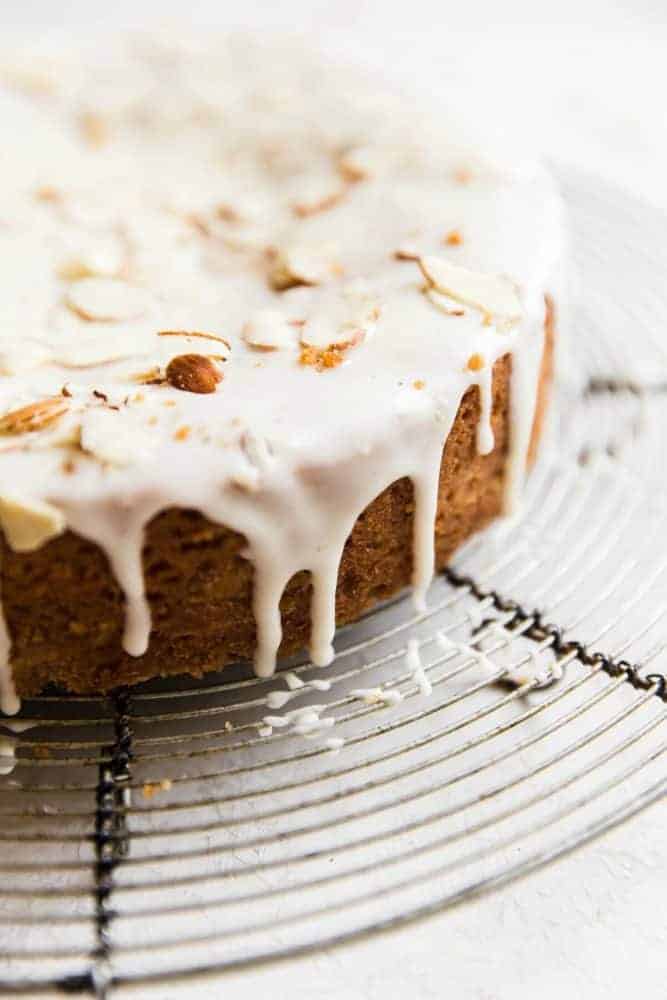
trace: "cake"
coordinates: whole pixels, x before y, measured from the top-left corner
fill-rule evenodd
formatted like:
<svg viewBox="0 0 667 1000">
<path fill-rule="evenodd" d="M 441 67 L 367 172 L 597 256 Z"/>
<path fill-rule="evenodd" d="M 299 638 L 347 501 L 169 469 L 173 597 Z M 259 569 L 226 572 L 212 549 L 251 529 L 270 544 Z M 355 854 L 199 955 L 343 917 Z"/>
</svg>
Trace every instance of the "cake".
<svg viewBox="0 0 667 1000">
<path fill-rule="evenodd" d="M 119 43 L 103 51 L 42 55 L 15 53 L 0 66 L 0 118 L 5 136 L 0 214 L 3 303 L 0 324 L 0 697 L 4 713 L 48 687 L 93 694 L 167 674 L 200 674 L 238 660 L 252 660 L 259 676 L 270 676 L 279 657 L 307 648 L 314 665 L 331 662 L 335 629 L 410 585 L 421 609 L 433 574 L 470 535 L 516 504 L 537 447 L 552 376 L 561 207 L 550 177 L 539 165 L 513 166 L 463 143 L 441 110 L 387 92 L 350 72 L 281 46 L 229 38 L 216 44 Z"/>
</svg>

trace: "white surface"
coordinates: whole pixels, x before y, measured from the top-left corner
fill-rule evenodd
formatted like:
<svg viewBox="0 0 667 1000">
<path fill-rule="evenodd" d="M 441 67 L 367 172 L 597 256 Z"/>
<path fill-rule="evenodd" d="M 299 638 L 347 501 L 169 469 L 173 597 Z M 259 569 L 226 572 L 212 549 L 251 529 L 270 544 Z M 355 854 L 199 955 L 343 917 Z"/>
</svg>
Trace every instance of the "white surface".
<svg viewBox="0 0 667 1000">
<path fill-rule="evenodd" d="M 189 22 L 267 25 L 313 30 L 328 46 L 385 66 L 424 87 L 455 90 L 492 109 L 519 108 L 518 119 L 547 152 L 599 171 L 667 207 L 667 128 L 664 111 L 667 28 L 664 4 L 656 0 L 549 4 L 469 2 L 445 13 L 443 3 L 376 4 L 365 2 L 258 4 L 232 10 L 212 2 L 188 4 Z M 234 996 L 235 1000 L 271 995 L 299 1000 L 449 996 L 466 1000 L 530 1000 L 537 996 L 595 1000 L 630 997 L 654 1000 L 665 996 L 667 928 L 664 919 L 667 884 L 667 810 L 662 803 L 592 845 L 521 882 L 413 928 L 307 960 L 226 978 L 222 985 L 139 991 L 146 998 Z M 3 14 L 4 26 L 19 31 L 37 25 L 139 25 L 181 14 L 183 5 L 172 0 L 147 5 L 123 0 L 107 7 L 74 0 L 57 4 L 29 0 Z"/>
</svg>

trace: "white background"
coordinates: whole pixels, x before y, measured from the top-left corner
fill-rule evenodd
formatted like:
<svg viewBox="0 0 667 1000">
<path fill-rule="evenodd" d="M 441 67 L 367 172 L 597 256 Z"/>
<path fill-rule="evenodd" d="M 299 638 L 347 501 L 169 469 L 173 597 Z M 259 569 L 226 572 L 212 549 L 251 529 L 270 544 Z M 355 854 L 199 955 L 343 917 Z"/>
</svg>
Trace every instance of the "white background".
<svg viewBox="0 0 667 1000">
<path fill-rule="evenodd" d="M 104 4 L 83 0 L 0 0 L 3 42 L 16 35 L 84 32 L 184 24 L 191 28 L 214 25 L 295 31 L 334 51 L 403 79 L 407 87 L 437 91 L 471 114 L 482 113 L 495 128 L 554 157 L 602 174 L 667 209 L 667 0 L 559 0 L 549 3 L 521 0 L 484 0 L 373 2 L 366 0 L 248 3 L 118 0 Z M 540 873 L 416 928 L 297 963 L 226 979 L 218 987 L 189 985 L 184 992 L 142 991 L 144 997 L 190 996 L 308 1000 L 434 998 L 473 1000 L 580 1000 L 662 999 L 667 996 L 667 810 L 663 803 L 594 844 Z"/>
</svg>

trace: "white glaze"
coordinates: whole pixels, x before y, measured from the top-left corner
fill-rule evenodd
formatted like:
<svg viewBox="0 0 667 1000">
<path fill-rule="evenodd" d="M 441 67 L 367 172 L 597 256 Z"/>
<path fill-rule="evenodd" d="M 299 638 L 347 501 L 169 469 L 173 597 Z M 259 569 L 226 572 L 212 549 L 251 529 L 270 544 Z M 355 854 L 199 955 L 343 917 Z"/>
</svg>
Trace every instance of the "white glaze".
<svg viewBox="0 0 667 1000">
<path fill-rule="evenodd" d="M 151 626 L 140 559 L 146 523 L 171 505 L 193 508 L 244 535 L 253 569 L 258 675 L 271 675 L 282 635 L 278 600 L 294 572 L 309 570 L 313 581 L 311 656 L 317 666 L 331 662 L 335 627 L 335 589 L 342 548 L 359 514 L 388 484 L 407 476 L 414 484 L 414 593 L 422 611 L 434 567 L 433 533 L 441 452 L 468 386 L 479 386 L 482 413 L 477 432 L 480 453 L 492 451 L 491 376 L 494 361 L 510 352 L 513 358 L 508 508 L 521 493 L 543 341 L 544 295 L 559 254 L 560 212 L 549 178 L 538 169 L 520 174 L 461 149 L 433 110 L 378 99 L 347 72 L 233 42 L 201 51 L 164 49 L 159 61 L 142 49 L 112 53 L 108 65 L 65 61 L 50 97 L 39 100 L 0 86 L 0 121 L 6 136 L 0 209 L 3 312 L 0 318 L 0 415 L 70 388 L 70 413 L 55 426 L 33 434 L 0 437 L 0 485 L 62 511 L 70 528 L 103 548 L 126 598 L 125 651 L 137 657 L 147 649 Z M 475 307 L 449 311 L 423 293 L 424 276 L 414 262 L 398 262 L 393 252 L 409 243 L 421 254 L 440 255 L 476 273 L 511 275 L 523 310 L 519 322 L 495 324 Z M 137 386 L 135 374 L 163 368 L 172 356 L 191 352 L 226 354 L 223 383 L 210 395 L 191 394 L 166 386 Z M 287 341 L 285 320 L 338 329 L 337 342 L 356 336 L 341 365 L 328 371 L 299 363 L 299 327 Z M 276 260 L 322 279 L 317 286 L 276 292 L 269 286 Z M 71 277 L 80 261 L 96 273 L 132 282 L 131 295 L 93 283 L 82 290 Z M 0 705 L 13 713 L 9 641 L 0 616 Z M 369 170 L 357 184 L 340 179 L 341 151 L 361 148 Z M 267 309 L 278 316 L 279 335 L 263 351 L 243 338 L 250 322 L 260 340 Z M 101 149 L 90 148 L 79 130 L 83 112 L 92 112 L 110 141 Z M 229 342 L 231 350 L 197 338 L 157 336 L 175 330 L 213 333 Z M 79 436 L 91 453 L 77 454 L 75 474 L 63 473 L 63 461 Z M 455 226 L 464 233 L 463 246 L 445 247 L 442 237 Z M 466 366 L 474 352 L 485 358 L 480 372 Z M 335 193 L 331 207 L 310 211 Z M 83 321 L 71 304 L 95 317 Z M 170 64 L 168 85 L 159 67 Z M 269 267 L 267 247 L 278 251 Z M 174 437 L 187 426 L 187 441 Z"/>
</svg>

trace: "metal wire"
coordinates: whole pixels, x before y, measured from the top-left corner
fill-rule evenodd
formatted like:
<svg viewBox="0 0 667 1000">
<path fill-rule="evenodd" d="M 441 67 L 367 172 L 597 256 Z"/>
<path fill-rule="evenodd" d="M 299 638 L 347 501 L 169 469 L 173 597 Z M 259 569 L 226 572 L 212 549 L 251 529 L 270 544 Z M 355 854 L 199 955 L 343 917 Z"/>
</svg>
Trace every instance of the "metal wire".
<svg viewBox="0 0 667 1000">
<path fill-rule="evenodd" d="M 292 726 L 270 726 L 267 694 L 287 690 L 284 676 L 258 680 L 240 666 L 198 682 L 167 680 L 103 699 L 40 697 L 24 705 L 22 730 L 0 733 L 0 886 L 0 994 L 23 995 L 49 990 L 101 997 L 123 994 L 124 988 L 280 960 L 416 920 L 488 890 L 559 857 L 663 796 L 667 787 L 667 684 L 665 677 L 667 554 L 664 550 L 667 496 L 661 476 L 667 380 L 661 327 L 667 222 L 653 211 L 579 175 L 564 173 L 561 180 L 572 211 L 574 261 L 587 296 L 573 311 L 576 370 L 586 375 L 580 385 L 564 386 L 557 447 L 548 447 L 531 480 L 522 517 L 473 540 L 432 588 L 428 613 L 416 616 L 406 600 L 394 601 L 338 635 L 336 661 L 324 674 L 305 661 L 290 667 L 303 686 L 289 693 L 299 708 L 309 705 L 328 728 L 300 735 Z M 625 304 L 607 293 L 620 272 L 635 285 Z M 407 641 L 417 648 L 427 682 L 416 679 Z M 381 689 L 382 699 L 367 703 L 355 691 Z"/>
</svg>

